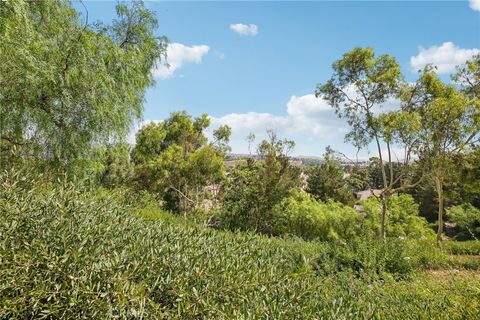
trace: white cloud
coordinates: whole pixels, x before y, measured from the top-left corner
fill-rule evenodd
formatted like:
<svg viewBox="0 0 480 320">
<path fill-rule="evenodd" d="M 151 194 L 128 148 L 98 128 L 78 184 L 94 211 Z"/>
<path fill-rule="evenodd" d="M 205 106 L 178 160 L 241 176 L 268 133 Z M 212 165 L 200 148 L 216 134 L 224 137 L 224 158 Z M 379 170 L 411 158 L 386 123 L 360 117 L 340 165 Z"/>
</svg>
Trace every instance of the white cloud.
<svg viewBox="0 0 480 320">
<path fill-rule="evenodd" d="M 410 58 L 410 66 L 416 71 L 421 69 L 428 64 L 432 64 L 438 67 L 438 73 L 450 73 L 454 71 L 456 66 L 464 63 L 474 55 L 480 53 L 480 49 L 475 48 L 469 49 L 458 48 L 453 42 L 446 42 L 439 46 L 434 46 L 427 48 L 419 47 L 419 54 Z M 476 1 L 480 4 L 480 2 Z"/>
<path fill-rule="evenodd" d="M 315 141 L 319 141 L 323 139 L 338 139 L 342 140 L 346 130 L 343 120 L 338 119 L 333 110 L 324 100 L 318 99 L 312 94 L 301 96 L 291 96 L 286 105 L 286 115 L 276 115 L 269 113 L 248 112 L 246 113 L 233 113 L 218 117 L 212 117 L 212 130 L 221 125 L 229 125 L 232 129 L 232 134 L 231 145 L 234 152 L 246 152 L 247 148 L 246 136 L 250 133 L 254 133 L 257 138 L 257 142 L 265 138 L 267 129 L 272 129 L 277 133 L 280 138 L 288 138 L 296 140 L 300 137 L 297 142 L 302 142 L 299 140 Z"/>
<path fill-rule="evenodd" d="M 166 79 L 172 77 L 177 70 L 187 63 L 193 63 L 197 64 L 201 62 L 203 57 L 209 52 L 210 48 L 206 45 L 200 45 L 186 46 L 182 44 L 178 43 L 172 43 L 168 45 L 167 52 L 167 61 L 169 65 L 168 67 L 163 64 L 158 66 L 154 71 L 154 75 L 162 79 Z"/>
<path fill-rule="evenodd" d="M 480 11 L 480 0 L 469 0 L 469 2 L 470 8 L 476 11 Z"/>
<path fill-rule="evenodd" d="M 290 99 L 287 104 L 287 111 L 289 115 L 296 116 L 302 116 L 302 115 L 315 113 L 328 110 L 331 110 L 331 108 L 325 100 L 317 98 L 312 94 L 308 94 L 303 96 L 298 97 L 294 95 Z"/>
<path fill-rule="evenodd" d="M 213 125 L 229 125 L 232 129 L 232 133 L 244 133 L 248 134 L 250 132 L 262 132 L 268 129 L 279 129 L 287 127 L 290 121 L 288 117 L 282 116 L 278 116 L 268 113 L 247 112 L 249 113 L 234 113 L 228 114 L 218 118 L 212 117 Z"/>
<path fill-rule="evenodd" d="M 256 139 L 250 151 L 255 152 L 254 146 L 261 140 L 266 138 L 266 131 L 270 129 L 274 130 L 280 138 L 292 139 L 298 143 L 296 149 L 299 154 L 321 154 L 325 146 L 329 144 L 338 149 L 346 148 L 343 144 L 344 136 L 348 130 L 348 126 L 344 119 L 339 119 L 332 109 L 325 100 L 315 97 L 312 93 L 301 96 L 293 95 L 288 99 L 281 115 L 277 115 L 270 113 L 255 112 L 231 113 L 218 117 L 211 117 L 212 123 L 206 134 L 211 138 L 213 131 L 221 125 L 228 125 L 233 129 L 230 144 L 234 153 L 248 153 L 248 143 L 245 139 L 249 133 L 255 133 Z M 386 111 L 398 108 L 399 102 L 389 98 L 384 104 L 382 111 Z M 152 122 L 147 120 L 139 124 L 136 129 L 147 123 Z M 355 95 L 354 90 L 350 88 L 346 90 Z M 133 134 L 131 140 L 135 140 Z"/>
<path fill-rule="evenodd" d="M 254 36 L 258 34 L 258 29 L 257 25 L 253 24 L 248 24 L 250 25 L 239 23 L 235 24 L 231 24 L 230 27 L 231 30 L 241 35 L 248 36 Z"/>
</svg>

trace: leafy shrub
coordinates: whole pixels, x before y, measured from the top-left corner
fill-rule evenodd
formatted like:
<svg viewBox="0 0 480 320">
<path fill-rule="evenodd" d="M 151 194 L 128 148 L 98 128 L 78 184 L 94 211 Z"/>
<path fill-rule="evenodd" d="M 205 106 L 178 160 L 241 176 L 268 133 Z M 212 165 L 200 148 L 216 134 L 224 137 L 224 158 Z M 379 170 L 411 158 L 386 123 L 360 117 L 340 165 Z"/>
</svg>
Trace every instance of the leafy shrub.
<svg viewBox="0 0 480 320">
<path fill-rule="evenodd" d="M 480 255 L 480 241 L 476 240 L 472 240 L 474 241 L 446 241 L 442 242 L 442 247 L 448 252 L 452 254 L 459 255 Z"/>
<path fill-rule="evenodd" d="M 292 195 L 284 199 L 273 208 L 273 222 L 272 233 L 276 235 L 295 235 L 307 239 L 327 240 L 344 239 L 355 237 L 358 231 L 361 217 L 355 210 L 332 200 L 325 202 L 319 202 L 306 193 L 298 191 L 294 191 Z"/>
<path fill-rule="evenodd" d="M 435 238 L 432 234 L 431 236 L 420 238 L 422 239 L 405 239 L 400 242 L 404 249 L 405 255 L 407 257 L 409 257 L 409 262 L 412 266 L 414 268 L 418 270 L 427 269 L 440 269 L 449 268 L 450 266 L 448 255 L 444 252 L 436 247 Z"/>
<path fill-rule="evenodd" d="M 454 206 L 446 210 L 447 215 L 452 222 L 456 223 L 457 227 L 459 231 L 455 238 L 463 240 L 472 239 L 480 239 L 480 209 L 476 208 L 467 202 L 466 204 Z"/>
<path fill-rule="evenodd" d="M 399 239 L 390 239 L 386 243 L 366 237 L 358 237 L 346 242 L 341 242 L 334 245 L 327 246 L 325 250 L 321 253 L 316 263 L 316 271 L 324 275 L 333 273 L 344 272 L 352 273 L 357 276 L 372 279 L 385 276 L 389 274 L 397 277 L 401 276 L 405 276 L 411 273 L 414 267 L 410 261 L 410 257 L 407 254 L 404 246 Z"/>
<path fill-rule="evenodd" d="M 391 198 L 387 214 L 386 232 L 387 236 L 392 237 L 424 238 L 432 235 L 433 231 L 429 228 L 426 220 L 418 215 L 418 204 L 416 204 L 412 196 L 404 194 Z M 381 205 L 379 200 L 375 197 L 371 197 L 361 203 L 365 212 L 367 224 L 371 230 L 374 230 L 378 235 L 381 224 Z"/>
</svg>

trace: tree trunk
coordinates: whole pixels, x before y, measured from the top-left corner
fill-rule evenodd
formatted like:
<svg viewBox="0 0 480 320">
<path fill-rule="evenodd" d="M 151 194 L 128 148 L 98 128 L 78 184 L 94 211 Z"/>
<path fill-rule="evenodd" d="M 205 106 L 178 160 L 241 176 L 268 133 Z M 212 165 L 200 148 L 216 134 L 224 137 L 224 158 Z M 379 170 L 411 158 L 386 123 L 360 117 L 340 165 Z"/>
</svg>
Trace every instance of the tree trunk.
<svg viewBox="0 0 480 320">
<path fill-rule="evenodd" d="M 443 188 L 443 178 L 441 175 L 437 175 L 435 178 L 436 187 L 438 203 L 438 226 L 436 238 L 436 245 L 439 249 L 441 246 L 442 237 L 443 229 L 443 213 L 444 209 Z"/>
<path fill-rule="evenodd" d="M 385 196 L 385 194 L 382 198 L 382 207 L 381 226 L 381 238 L 385 243 L 386 239 L 386 217 L 388 208 L 388 204 L 389 196 Z"/>
<path fill-rule="evenodd" d="M 384 242 L 385 240 L 386 218 L 388 195 L 386 199 L 385 197 L 385 193 L 389 188 L 386 175 L 385 166 L 383 162 L 382 152 L 380 142 L 378 137 L 376 133 L 375 134 L 375 139 L 377 146 L 379 157 L 380 165 L 382 176 L 383 183 L 384 187 L 382 193 L 382 209 L 381 230 L 381 237 Z"/>
</svg>

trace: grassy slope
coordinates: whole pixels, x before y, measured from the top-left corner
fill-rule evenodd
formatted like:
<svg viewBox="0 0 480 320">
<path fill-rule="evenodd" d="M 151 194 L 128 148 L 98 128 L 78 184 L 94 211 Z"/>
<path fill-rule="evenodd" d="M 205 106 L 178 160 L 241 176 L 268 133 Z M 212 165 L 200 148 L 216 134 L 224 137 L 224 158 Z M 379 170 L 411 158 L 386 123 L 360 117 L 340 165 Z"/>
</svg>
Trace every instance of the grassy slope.
<svg viewBox="0 0 480 320">
<path fill-rule="evenodd" d="M 478 319 L 480 312 L 480 294 L 478 274 L 465 272 L 421 273 L 414 279 L 402 281 L 366 282 L 346 274 L 322 277 L 315 274 L 310 263 L 315 257 L 320 245 L 296 240 L 271 239 L 256 235 L 219 232 L 194 226 L 159 220 L 149 220 L 134 216 L 112 198 L 93 199 L 68 188 L 51 191 L 25 192 L 20 186 L 4 184 L 0 199 L 0 318 L 30 318 L 34 317 L 79 318 L 137 317 L 179 319 L 448 319 Z"/>
</svg>

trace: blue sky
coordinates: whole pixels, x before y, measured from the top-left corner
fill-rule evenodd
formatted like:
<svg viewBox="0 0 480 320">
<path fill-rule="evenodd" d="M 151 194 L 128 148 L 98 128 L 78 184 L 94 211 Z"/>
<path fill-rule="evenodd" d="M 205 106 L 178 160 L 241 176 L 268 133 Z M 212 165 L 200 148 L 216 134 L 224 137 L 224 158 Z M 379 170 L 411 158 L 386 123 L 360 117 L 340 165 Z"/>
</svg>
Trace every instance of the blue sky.
<svg viewBox="0 0 480 320">
<path fill-rule="evenodd" d="M 255 133 L 260 141 L 267 129 L 275 129 L 279 136 L 296 140 L 295 155 L 320 156 L 327 145 L 349 155 L 355 154 L 354 149 L 342 140 L 348 128 L 345 123 L 337 118 L 324 102 L 314 99 L 312 95 L 317 83 L 326 81 L 331 75 L 331 64 L 345 52 L 357 47 L 371 46 L 377 54 L 387 53 L 395 56 L 401 65 L 406 80 L 414 81 L 416 77 L 415 69 L 428 62 L 438 64 L 443 78 L 448 79 L 454 65 L 463 62 L 473 54 L 480 52 L 480 1 L 471 1 L 379 2 L 366 1 L 270 2 L 187 2 L 146 1 L 147 7 L 156 12 L 160 23 L 158 34 L 167 36 L 173 46 L 169 49 L 171 69 L 161 68 L 155 72 L 158 83 L 146 93 L 144 120 L 162 120 L 172 111 L 185 110 L 195 116 L 205 112 L 212 117 L 213 127 L 228 123 L 233 129 L 231 145 L 235 153 L 247 153 L 247 144 L 245 138 L 249 132 Z M 90 19 L 110 22 L 115 15 L 115 1 L 86 1 Z M 360 154 L 366 157 L 369 151 L 365 150 Z M 83 9 L 79 4 L 75 4 L 79 11 Z"/>
</svg>

